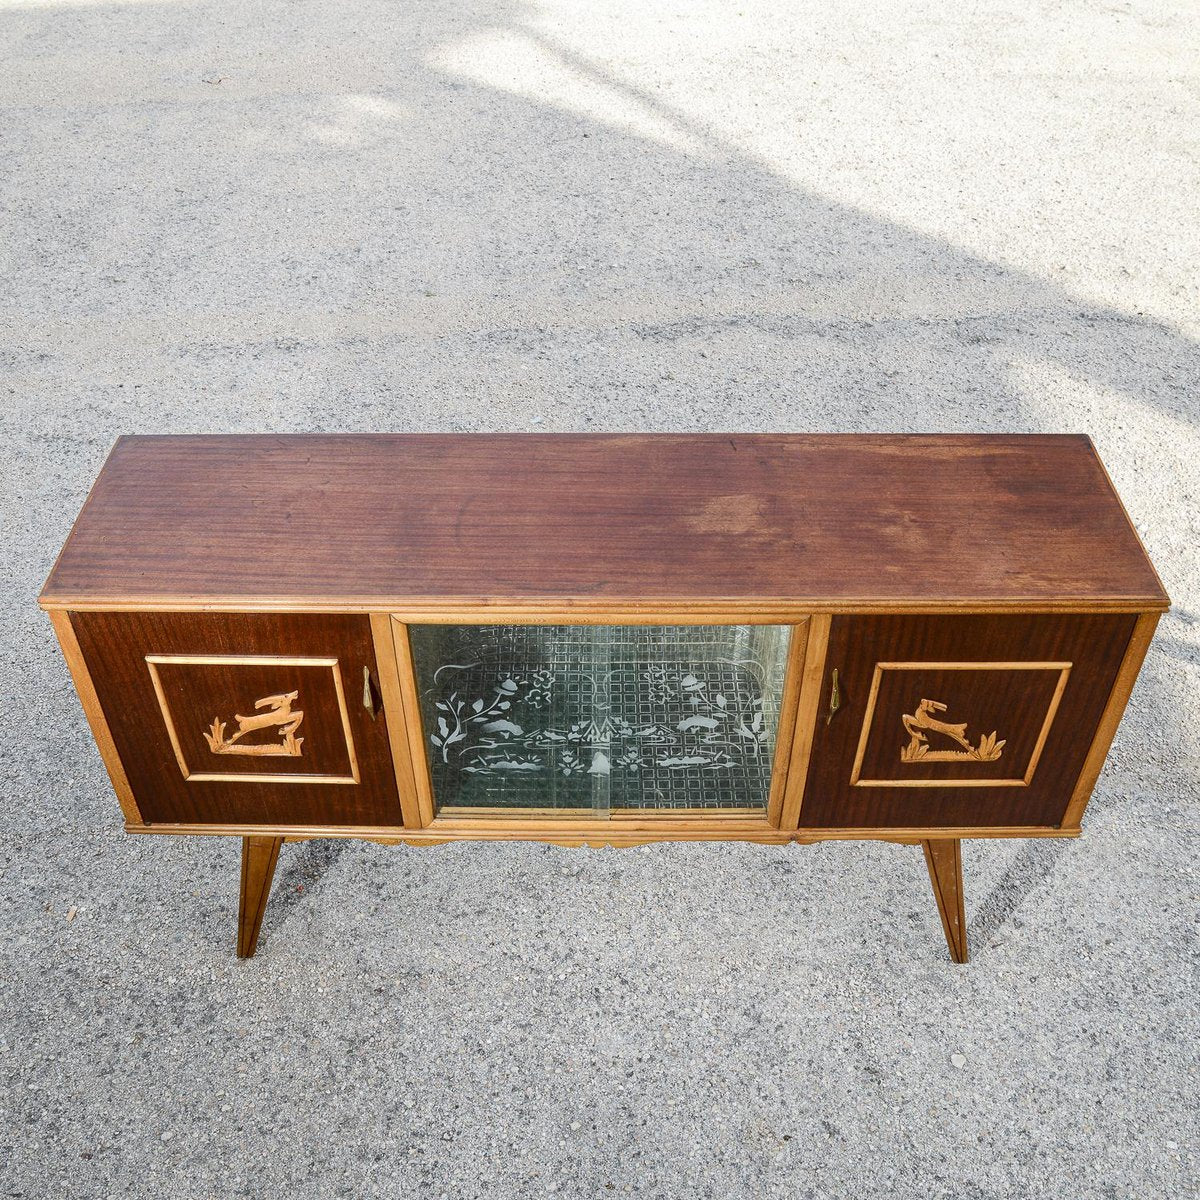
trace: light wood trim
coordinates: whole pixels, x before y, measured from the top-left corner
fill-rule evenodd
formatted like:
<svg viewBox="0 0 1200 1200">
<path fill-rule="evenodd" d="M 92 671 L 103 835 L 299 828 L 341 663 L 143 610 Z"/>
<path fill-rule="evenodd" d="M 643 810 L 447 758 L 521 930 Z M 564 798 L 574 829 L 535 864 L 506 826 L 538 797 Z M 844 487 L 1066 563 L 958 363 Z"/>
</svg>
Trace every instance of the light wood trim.
<svg viewBox="0 0 1200 1200">
<path fill-rule="evenodd" d="M 808 828 L 793 834 L 793 840 L 806 844 L 834 840 L 880 840 L 918 843 L 930 839 L 990 839 L 1079 837 L 1081 829 L 1052 826 L 1010 826 L 978 827 L 961 827 L 822 828 Z"/>
<path fill-rule="evenodd" d="M 147 656 L 146 660 L 152 684 L 169 739 L 181 773 L 185 780 L 189 778 L 190 771 L 179 740 L 174 722 L 157 668 L 157 664 L 152 656 Z"/>
<path fill-rule="evenodd" d="M 479 597 L 447 597 L 436 602 L 404 596 L 231 597 L 94 595 L 66 596 L 43 593 L 37 602 L 44 610 L 97 611 L 166 611 L 248 613 L 324 613 L 347 614 L 387 612 L 406 624 L 506 623 L 557 624 L 791 624 L 809 615 L 900 615 L 1053 613 L 1061 614 L 1165 612 L 1170 601 L 1151 597 L 1127 597 L 1020 600 L 998 603 L 963 597 L 935 600 L 919 596 L 883 601 L 870 597 L 845 597 L 834 602 L 814 596 L 684 600 L 665 598 L 614 598 L 599 605 L 594 596 L 541 598 L 521 604 L 499 605 Z"/>
<path fill-rule="evenodd" d="M 810 618 L 801 683 L 791 749 L 791 758 L 786 774 L 784 798 L 779 825 L 785 831 L 795 830 L 798 824 L 818 717 L 818 707 L 822 691 L 831 620 L 828 615 L 815 615 Z"/>
<path fill-rule="evenodd" d="M 876 662 L 869 691 L 859 738 L 850 774 L 851 787 L 859 783 L 862 763 L 871 728 L 885 664 Z"/>
<path fill-rule="evenodd" d="M 685 841 L 760 841 L 778 845 L 794 840 L 793 835 L 772 828 L 763 820 L 738 823 L 682 822 L 677 825 L 593 822 L 483 821 L 476 822 L 439 819 L 425 829 L 411 830 L 393 826 L 374 827 L 336 826 L 170 823 L 126 824 L 126 833 L 143 834 L 230 836 L 277 836 L 294 839 L 320 838 L 403 841 L 413 844 L 433 844 L 463 841 L 556 841 L 576 839 L 624 840 L 632 844 Z"/>
<path fill-rule="evenodd" d="M 401 809 L 405 826 L 411 828 L 420 828 L 423 824 L 414 767 L 408 737 L 408 720 L 403 699 L 391 617 L 387 614 L 372 613 L 370 620 L 384 713 L 393 761 L 397 776 Z"/>
<path fill-rule="evenodd" d="M 1136 622 L 1124 656 L 1080 774 L 1065 811 L 1062 824 L 1064 828 L 1079 827 L 1089 799 L 1101 772 L 1139 672 L 1147 653 L 1160 617 L 1159 613 L 1142 613 Z"/>
<path fill-rule="evenodd" d="M 246 656 L 153 654 L 145 656 L 153 687 L 173 750 L 184 779 L 190 782 L 257 782 L 341 784 L 355 785 L 360 782 L 359 764 L 353 739 L 340 667 L 338 659 L 329 657 L 297 657 L 266 655 Z M 331 668 L 350 768 L 350 775 L 337 775 L 302 773 L 200 772 L 192 771 L 187 764 L 157 669 L 158 664 L 169 665 L 259 666 L 271 665 Z"/>
<path fill-rule="evenodd" d="M 390 611 L 396 620 L 405 624 L 457 624 L 610 625 L 652 626 L 671 625 L 786 625 L 805 621 L 808 611 L 774 602 L 765 605 L 743 600 L 618 600 L 598 604 L 593 597 L 581 600 L 568 598 L 564 600 L 535 600 L 523 603 L 457 602 L 453 600 L 426 605 L 396 605 Z"/>
<path fill-rule="evenodd" d="M 1045 746 L 1052 723 L 1056 714 L 1069 679 L 1071 665 L 1067 664 L 1062 671 L 1050 704 L 1045 721 L 1041 729 L 1023 779 L 1024 785 L 1028 786 L 1031 782 Z"/>
<path fill-rule="evenodd" d="M 635 845 L 672 842 L 718 841 L 742 841 L 766 844 L 810 844 L 836 840 L 881 841 L 915 844 L 934 838 L 984 839 L 1009 838 L 1074 838 L 1080 835 L 1080 828 L 1030 826 L 1026 827 L 957 827 L 775 830 L 764 821 L 739 825 L 706 822 L 677 826 L 651 825 L 629 828 L 602 822 L 572 824 L 538 828 L 536 823 L 461 822 L 440 820 L 423 830 L 388 827 L 166 823 L 127 823 L 126 832 L 138 834 L 233 836 L 278 836 L 299 840 L 315 838 L 351 839 L 431 845 L 462 841 L 493 841 L 520 840 L 575 845 L 590 842 Z"/>
<path fill-rule="evenodd" d="M 126 822 L 140 824 L 142 818 L 111 734 L 110 729 L 72 624 L 69 612 L 62 610 L 50 611 L 49 616 L 90 729 Z"/>
<path fill-rule="evenodd" d="M 559 808 L 539 807 L 451 806 L 439 807 L 436 817 L 437 821 L 474 821 L 485 820 L 490 824 L 539 820 L 560 823 L 565 827 L 576 825 L 583 821 L 595 821 L 595 807 L 565 807 Z"/>
<path fill-rule="evenodd" d="M 1069 662 L 1036 662 L 1032 661 L 1008 662 L 971 662 L 903 661 L 905 662 L 876 662 L 850 778 L 850 785 L 862 787 L 903 788 L 1026 787 L 1031 782 L 1061 700 L 1073 664 Z M 1025 771 L 1021 778 L 948 779 L 860 779 L 860 773 L 872 725 L 883 672 L 890 670 L 1054 670 L 1061 672 Z"/>
<path fill-rule="evenodd" d="M 513 828 L 546 827 L 568 830 L 583 826 L 607 828 L 616 826 L 647 828 L 710 825 L 716 823 L 752 824 L 756 827 L 768 822 L 763 808 L 622 809 L 609 809 L 607 818 L 597 817 L 593 808 L 505 808 L 477 806 L 439 808 L 435 823 L 454 824 L 460 828 L 477 822 L 482 827 L 508 826 Z"/>
<path fill-rule="evenodd" d="M 791 759 L 793 741 L 809 632 L 809 619 L 793 624 L 791 628 L 787 661 L 784 674 L 782 700 L 776 734 L 776 743 L 767 808 L 768 822 L 774 827 L 779 828 L 784 804 L 789 763 Z"/>
<path fill-rule="evenodd" d="M 543 815 L 508 819 L 492 817 L 467 818 L 439 815 L 428 829 L 443 836 L 466 833 L 472 836 L 492 830 L 520 836 L 530 833 L 551 832 L 561 834 L 607 834 L 611 832 L 637 832 L 644 835 L 661 833 L 668 838 L 677 833 L 707 834 L 735 836 L 748 833 L 769 833 L 773 830 L 760 811 L 756 816 L 732 815 L 723 819 L 713 819 L 711 813 L 668 821 L 653 816 L 616 821 L 601 818 L 565 820 Z"/>
<path fill-rule="evenodd" d="M 416 672 L 407 625 L 394 616 L 390 616 L 396 664 L 408 741 L 421 827 L 426 827 L 435 819 L 436 807 L 416 679 Z"/>
</svg>

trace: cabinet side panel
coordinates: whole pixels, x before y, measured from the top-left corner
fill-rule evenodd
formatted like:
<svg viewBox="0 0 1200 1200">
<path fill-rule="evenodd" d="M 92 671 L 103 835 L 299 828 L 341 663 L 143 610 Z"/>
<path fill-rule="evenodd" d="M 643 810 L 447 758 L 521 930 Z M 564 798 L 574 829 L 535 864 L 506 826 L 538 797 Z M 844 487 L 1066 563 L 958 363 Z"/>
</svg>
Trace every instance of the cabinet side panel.
<svg viewBox="0 0 1200 1200">
<path fill-rule="evenodd" d="M 363 668 L 378 678 L 368 617 L 339 615 L 92 612 L 71 614 L 72 626 L 144 823 L 342 826 L 403 826 L 384 712 L 373 719 L 363 700 Z"/>
<path fill-rule="evenodd" d="M 73 627 L 70 614 L 63 610 L 51 611 L 49 615 L 90 728 L 125 818 L 127 824 L 141 824 L 143 820 L 127 776 Z"/>
<path fill-rule="evenodd" d="M 1085 808 L 1105 763 L 1107 755 L 1147 652 L 1159 619 L 1159 613 L 1147 613 L 1139 616 L 1098 729 L 1063 819 L 1063 826 L 1069 828 L 1077 827 L 1081 822 Z"/>
</svg>

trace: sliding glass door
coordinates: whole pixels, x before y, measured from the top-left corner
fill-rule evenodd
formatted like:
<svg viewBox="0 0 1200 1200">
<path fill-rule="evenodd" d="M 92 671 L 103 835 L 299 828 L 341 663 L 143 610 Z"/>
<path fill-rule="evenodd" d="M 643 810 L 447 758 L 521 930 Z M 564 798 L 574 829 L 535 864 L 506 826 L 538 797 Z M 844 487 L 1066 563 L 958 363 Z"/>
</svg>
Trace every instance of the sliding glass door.
<svg viewBox="0 0 1200 1200">
<path fill-rule="evenodd" d="M 413 625 L 409 627 L 427 753 L 437 807 L 444 812 L 542 810 L 551 815 L 596 819 L 620 810 L 766 813 L 792 626 L 647 626 Z"/>
</svg>

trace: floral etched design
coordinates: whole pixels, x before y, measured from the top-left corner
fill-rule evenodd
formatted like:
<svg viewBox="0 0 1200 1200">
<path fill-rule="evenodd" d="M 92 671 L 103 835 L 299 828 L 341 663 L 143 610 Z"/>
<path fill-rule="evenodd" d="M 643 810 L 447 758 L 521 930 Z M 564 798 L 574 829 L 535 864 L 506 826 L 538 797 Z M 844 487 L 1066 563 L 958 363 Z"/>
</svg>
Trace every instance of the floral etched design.
<svg viewBox="0 0 1200 1200">
<path fill-rule="evenodd" d="M 411 634 L 434 789 L 439 806 L 528 809 L 761 808 L 766 802 L 772 778 L 775 723 L 781 699 L 790 630 L 782 626 L 530 626 L 516 625 L 414 627 Z"/>
<path fill-rule="evenodd" d="M 669 682 L 666 669 L 661 666 L 655 665 L 648 668 L 642 675 L 646 688 L 647 695 L 652 703 L 662 703 L 671 699 L 676 693 Z"/>
<path fill-rule="evenodd" d="M 529 687 L 525 697 L 526 702 L 533 708 L 538 709 L 546 708 L 551 701 L 554 678 L 553 672 L 547 669 L 541 669 L 533 672 L 529 682 Z"/>
<path fill-rule="evenodd" d="M 436 701 L 435 708 L 440 714 L 437 719 L 437 732 L 430 735 L 433 745 L 440 748 L 443 762 L 449 762 L 450 748 L 466 740 L 472 727 L 478 727 L 482 733 L 519 735 L 524 732 L 520 727 L 502 716 L 512 707 L 512 697 L 518 692 L 519 684 L 509 676 L 500 681 L 490 702 L 481 697 L 469 702 L 456 690 L 445 699 Z"/>
<path fill-rule="evenodd" d="M 742 686 L 733 691 L 716 690 L 693 671 L 655 667 L 642 673 L 646 699 L 669 710 L 665 719 L 637 725 L 613 708 L 609 679 L 585 676 L 595 699 L 587 718 L 559 726 L 548 724 L 526 727 L 527 715 L 513 720 L 514 704 L 524 710 L 546 709 L 555 690 L 554 673 L 543 668 L 527 676 L 508 673 L 491 685 L 490 694 L 473 698 L 458 688 L 435 700 L 436 728 L 429 737 L 444 763 L 459 762 L 462 770 L 475 774 L 498 772 L 555 770 L 564 775 L 608 775 L 615 769 L 636 772 L 648 763 L 668 771 L 695 768 L 718 772 L 734 768 L 745 756 L 757 757 L 770 738 L 764 719 L 763 698 L 756 688 Z M 440 670 L 470 670 L 453 665 Z"/>
</svg>

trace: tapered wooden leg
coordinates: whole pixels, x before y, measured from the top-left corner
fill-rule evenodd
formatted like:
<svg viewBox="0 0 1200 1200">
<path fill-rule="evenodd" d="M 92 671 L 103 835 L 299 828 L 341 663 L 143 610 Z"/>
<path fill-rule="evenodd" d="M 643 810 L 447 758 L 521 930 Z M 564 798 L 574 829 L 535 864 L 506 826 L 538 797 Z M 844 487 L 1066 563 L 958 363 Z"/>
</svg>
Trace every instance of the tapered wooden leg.
<svg viewBox="0 0 1200 1200">
<path fill-rule="evenodd" d="M 960 839 L 939 839 L 922 841 L 925 858 L 952 960 L 957 963 L 967 963 L 968 950 L 963 891 L 961 844 Z"/>
<path fill-rule="evenodd" d="M 242 838 L 241 876 L 237 955 L 242 958 L 248 958 L 254 954 L 283 837 L 254 836 Z"/>
</svg>

